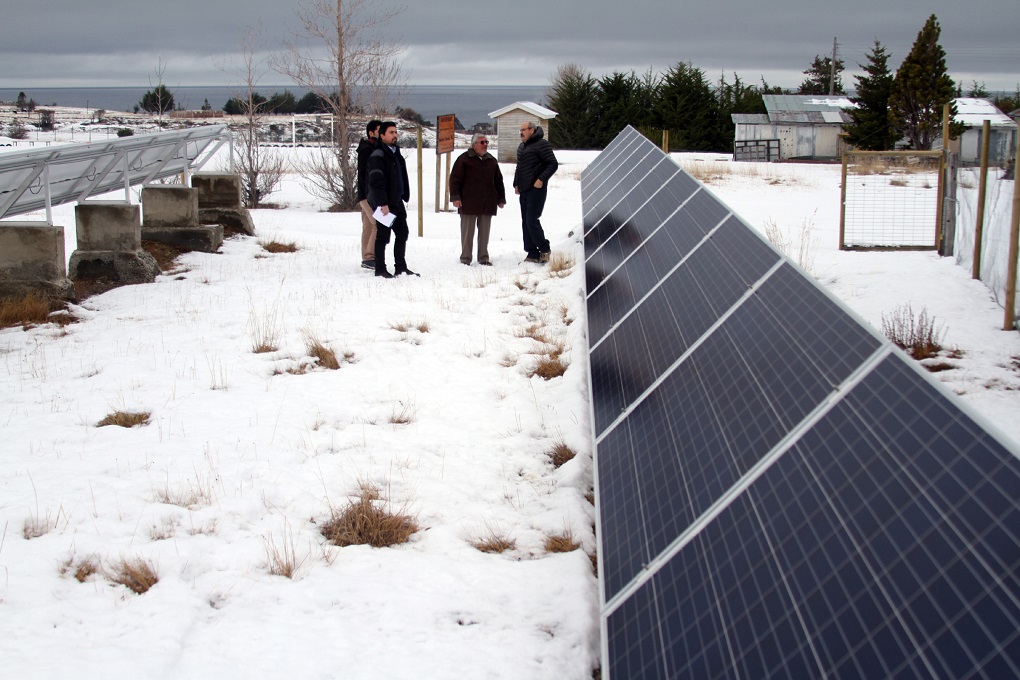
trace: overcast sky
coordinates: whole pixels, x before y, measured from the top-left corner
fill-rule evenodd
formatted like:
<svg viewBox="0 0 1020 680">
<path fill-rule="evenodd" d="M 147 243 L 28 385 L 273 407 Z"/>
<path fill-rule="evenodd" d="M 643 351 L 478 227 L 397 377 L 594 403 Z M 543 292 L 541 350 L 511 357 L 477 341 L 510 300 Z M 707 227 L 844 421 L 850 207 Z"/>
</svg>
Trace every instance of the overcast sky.
<svg viewBox="0 0 1020 680">
<path fill-rule="evenodd" d="M 391 37 L 407 45 L 403 65 L 411 84 L 544 85 L 559 64 L 576 62 L 598 76 L 614 70 L 661 71 L 678 62 L 690 62 L 714 81 L 724 71 L 731 82 L 734 71 L 746 81 L 795 88 L 815 55 L 830 55 L 834 36 L 839 39 L 839 57 L 846 61 L 845 85 L 849 88 L 875 38 L 893 54 L 889 64 L 894 72 L 931 12 L 938 15 L 950 74 L 967 89 L 975 79 L 991 89 L 1013 91 L 1020 82 L 1020 45 L 1016 38 L 1020 12 L 1018 0 L 929 1 L 903 0 L 859 0 L 855 2 L 716 0 L 643 0 L 566 2 L 554 0 L 509 0 L 497 3 L 474 0 L 410 0 L 403 12 L 389 23 Z M 108 0 L 97 4 L 83 0 L 32 0 L 6 10 L 0 30 L 0 88 L 137 86 L 155 82 L 157 63 L 165 63 L 164 81 L 171 85 L 234 85 L 242 30 L 262 20 L 269 49 L 277 48 L 298 28 L 293 8 L 302 1 Z M 288 84 L 284 77 L 270 73 L 262 83 Z M 397 5 L 383 0 L 361 0 L 391 7 Z"/>
</svg>

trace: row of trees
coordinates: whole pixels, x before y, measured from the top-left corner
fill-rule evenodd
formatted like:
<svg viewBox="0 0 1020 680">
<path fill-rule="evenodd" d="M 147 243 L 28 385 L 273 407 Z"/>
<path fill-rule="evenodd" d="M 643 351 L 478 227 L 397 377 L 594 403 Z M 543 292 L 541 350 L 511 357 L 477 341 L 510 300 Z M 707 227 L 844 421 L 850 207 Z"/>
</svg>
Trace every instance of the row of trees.
<svg viewBox="0 0 1020 680">
<path fill-rule="evenodd" d="M 669 129 L 670 147 L 679 150 L 702 151 L 731 151 L 735 132 L 730 114 L 765 113 L 763 94 L 845 94 L 842 79 L 844 61 L 816 55 L 798 91 L 787 91 L 762 81 L 760 85 L 749 84 L 735 74 L 731 83 L 723 75 L 713 85 L 703 71 L 689 63 L 678 63 L 663 74 L 612 73 L 597 80 L 577 64 L 562 65 L 552 77 L 547 104 L 558 113 L 553 144 L 562 148 L 603 148 L 627 124 L 648 132 L 654 129 Z M 963 93 L 947 73 L 945 53 L 939 42 L 940 28 L 936 15 L 931 15 L 918 35 L 914 45 L 894 75 L 889 68 L 890 55 L 877 39 L 860 76 L 856 76 L 855 109 L 848 110 L 854 122 L 846 127 L 849 142 L 861 149 L 888 150 L 904 139 L 912 149 L 930 149 L 935 139 L 941 135 L 942 107 Z M 1009 112 L 1020 103 L 1005 97 L 995 103 Z M 962 132 L 962 125 L 954 124 L 949 131 L 954 137 Z M 969 96 L 983 96 L 977 82 Z"/>
</svg>

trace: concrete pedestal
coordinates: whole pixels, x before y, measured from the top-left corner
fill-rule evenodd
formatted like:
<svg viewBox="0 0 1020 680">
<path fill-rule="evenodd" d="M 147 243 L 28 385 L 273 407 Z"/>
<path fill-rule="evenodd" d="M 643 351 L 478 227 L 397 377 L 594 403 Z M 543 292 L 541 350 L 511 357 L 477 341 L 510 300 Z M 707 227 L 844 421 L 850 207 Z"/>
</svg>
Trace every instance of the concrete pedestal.
<svg viewBox="0 0 1020 680">
<path fill-rule="evenodd" d="M 141 228 L 141 238 L 201 252 L 216 252 L 222 243 L 224 229 L 220 224 L 204 225 L 199 224 L 199 191 L 195 188 L 180 186 L 145 186 L 141 193 L 143 221 Z"/>
<path fill-rule="evenodd" d="M 152 282 L 160 272 L 158 265 L 153 257 L 141 249 L 141 223 L 139 206 L 119 201 L 89 201 L 76 205 L 75 209 L 78 243 L 78 248 L 72 255 L 68 264 L 68 272 L 72 280 L 99 280 L 120 284 L 143 283 Z"/>
<path fill-rule="evenodd" d="M 193 187 L 198 190 L 199 221 L 203 224 L 219 224 L 227 231 L 239 232 L 251 236 L 255 236 L 255 229 L 248 210 L 243 207 L 241 179 L 239 175 L 223 173 L 195 173 L 191 179 Z"/>
<path fill-rule="evenodd" d="M 0 223 L 0 298 L 20 298 L 32 294 L 67 300 L 75 300 L 73 284 L 66 276 L 63 227 L 28 221 L 12 221 Z"/>
</svg>

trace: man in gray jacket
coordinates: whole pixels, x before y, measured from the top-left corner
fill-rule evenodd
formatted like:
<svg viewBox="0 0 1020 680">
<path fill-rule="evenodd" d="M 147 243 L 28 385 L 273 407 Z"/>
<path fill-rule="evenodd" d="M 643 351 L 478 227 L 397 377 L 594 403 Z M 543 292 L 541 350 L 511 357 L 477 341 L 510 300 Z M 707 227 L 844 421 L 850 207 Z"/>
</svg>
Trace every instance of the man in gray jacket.
<svg viewBox="0 0 1020 680">
<path fill-rule="evenodd" d="M 521 142 L 517 151 L 517 164 L 514 179 L 515 193 L 519 194 L 521 207 L 524 248 L 527 253 L 526 262 L 541 263 L 548 262 L 550 257 L 550 243 L 546 238 L 540 221 L 547 195 L 547 182 L 559 166 L 550 143 L 545 139 L 542 128 L 529 121 L 520 126 Z"/>
</svg>

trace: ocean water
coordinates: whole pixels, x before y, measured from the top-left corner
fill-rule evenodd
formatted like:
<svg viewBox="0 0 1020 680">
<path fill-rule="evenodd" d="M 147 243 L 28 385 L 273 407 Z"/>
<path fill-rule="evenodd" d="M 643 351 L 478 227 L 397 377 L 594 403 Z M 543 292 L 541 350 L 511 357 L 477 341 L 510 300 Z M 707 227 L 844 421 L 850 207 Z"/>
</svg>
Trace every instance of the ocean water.
<svg viewBox="0 0 1020 680">
<path fill-rule="evenodd" d="M 547 88 L 543 85 L 527 86 L 409 86 L 404 97 L 398 102 L 401 107 L 413 109 L 432 122 L 440 115 L 455 113 L 462 124 L 469 128 L 475 123 L 491 122 L 487 113 L 517 101 L 543 102 Z M 151 86 L 105 88 L 0 88 L 0 102 L 14 102 L 22 91 L 40 106 L 52 105 L 121 111 L 131 111 Z M 186 109 L 200 109 L 206 99 L 214 109 L 221 109 L 229 98 L 238 95 L 240 88 L 225 86 L 168 86 L 175 95 L 175 103 Z M 279 85 L 258 88 L 259 93 L 267 97 L 288 88 L 298 99 L 306 93 L 300 87 Z"/>
</svg>

